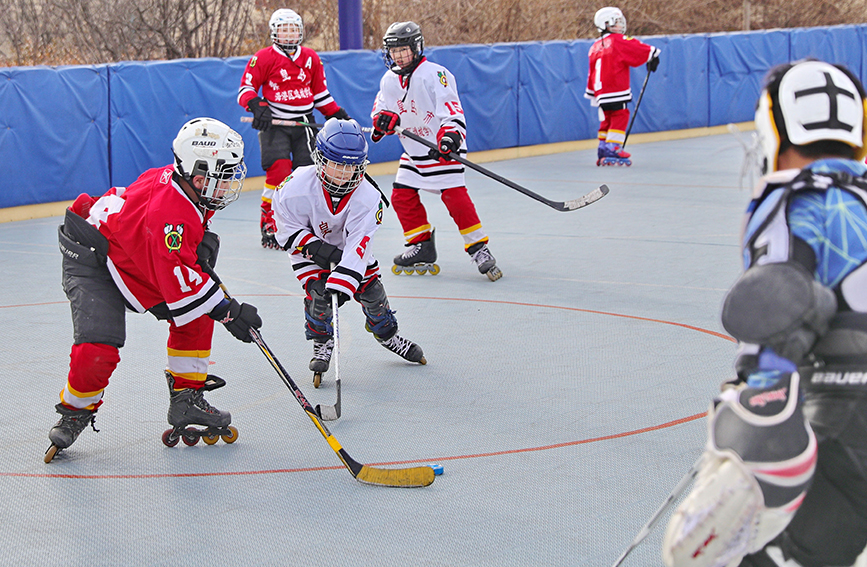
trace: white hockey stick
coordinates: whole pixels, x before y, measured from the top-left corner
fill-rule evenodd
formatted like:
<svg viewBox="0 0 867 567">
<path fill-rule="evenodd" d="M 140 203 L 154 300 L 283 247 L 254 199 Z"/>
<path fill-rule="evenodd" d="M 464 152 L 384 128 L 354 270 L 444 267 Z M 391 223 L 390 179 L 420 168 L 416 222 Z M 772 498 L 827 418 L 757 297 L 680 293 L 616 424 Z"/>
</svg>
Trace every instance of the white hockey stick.
<svg viewBox="0 0 867 567">
<path fill-rule="evenodd" d="M 638 546 L 650 533 L 652 528 L 662 515 L 678 497 L 682 494 L 698 473 L 703 454 L 692 466 L 685 476 L 683 477 L 665 501 L 657 510 L 647 523 L 643 527 L 629 546 L 621 555 L 613 565 L 613 567 L 619 567 L 630 552 Z"/>
<path fill-rule="evenodd" d="M 335 373 L 335 381 L 337 393 L 337 397 L 336 404 L 332 406 L 318 404 L 315 408 L 317 414 L 325 421 L 335 421 L 341 416 L 341 384 L 339 368 L 340 340 L 338 305 L 337 292 L 331 292 L 333 326 L 334 348 L 333 354 Z M 332 263 L 332 271 L 335 266 Z"/>
<path fill-rule="evenodd" d="M 310 123 L 299 121 L 276 119 L 272 119 L 272 125 L 278 126 L 299 127 L 308 127 L 316 129 L 320 129 L 325 125 L 318 123 Z M 253 123 L 253 118 L 248 116 L 241 116 L 241 123 Z M 373 127 L 361 127 L 360 129 L 364 132 L 373 132 Z"/>
</svg>

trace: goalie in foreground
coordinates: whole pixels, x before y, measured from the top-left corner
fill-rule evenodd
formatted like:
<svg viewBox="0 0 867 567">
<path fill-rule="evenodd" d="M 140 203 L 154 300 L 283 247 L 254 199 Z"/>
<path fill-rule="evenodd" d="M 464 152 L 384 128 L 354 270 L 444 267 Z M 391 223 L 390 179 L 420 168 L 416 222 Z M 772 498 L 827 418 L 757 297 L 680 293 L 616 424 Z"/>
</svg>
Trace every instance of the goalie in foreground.
<svg viewBox="0 0 867 567">
<path fill-rule="evenodd" d="M 772 69 L 757 104 L 756 122 L 765 173 L 748 207 L 742 242 L 745 272 L 725 297 L 722 324 L 740 343 L 736 366 L 738 379 L 725 385 L 708 413 L 709 437 L 694 489 L 672 515 L 663 543 L 663 558 L 668 567 L 796 567 L 851 566 L 867 544 L 867 180 L 865 163 L 865 91 L 856 77 L 843 67 L 808 59 Z"/>
</svg>

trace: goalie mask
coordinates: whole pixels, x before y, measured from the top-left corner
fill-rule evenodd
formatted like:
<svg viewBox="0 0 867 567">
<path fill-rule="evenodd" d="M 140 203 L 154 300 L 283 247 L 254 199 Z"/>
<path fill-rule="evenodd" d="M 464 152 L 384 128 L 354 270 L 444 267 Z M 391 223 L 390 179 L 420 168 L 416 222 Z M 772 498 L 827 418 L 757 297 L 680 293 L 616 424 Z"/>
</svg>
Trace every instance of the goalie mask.
<svg viewBox="0 0 867 567">
<path fill-rule="evenodd" d="M 303 42 L 304 28 L 302 18 L 294 11 L 290 9 L 279 9 L 274 12 L 269 20 L 270 36 L 273 44 L 279 48 L 282 52 L 288 56 L 295 52 L 296 48 Z"/>
<path fill-rule="evenodd" d="M 407 75 L 411 73 L 422 59 L 424 50 L 424 39 L 419 25 L 411 21 L 405 22 L 396 22 L 390 25 L 383 38 L 382 57 L 387 67 L 392 71 L 400 75 Z M 411 47 L 412 55 L 412 61 L 399 66 L 392 57 L 391 49 L 405 46 Z"/>
<path fill-rule="evenodd" d="M 325 190 L 332 196 L 341 197 L 350 193 L 360 184 L 367 166 L 368 145 L 360 127 L 355 120 L 341 120 L 333 118 L 327 121 L 316 137 L 315 148 L 312 154 L 318 176 Z"/>
<path fill-rule="evenodd" d="M 627 27 L 625 18 L 621 10 L 615 7 L 604 7 L 597 11 L 594 17 L 594 23 L 600 33 L 614 33 L 625 34 Z"/>
<path fill-rule="evenodd" d="M 816 142 L 831 141 L 841 142 L 855 149 L 855 159 L 862 161 L 865 156 L 865 92 L 859 80 L 844 67 L 814 60 L 807 60 L 777 67 L 770 72 L 757 104 L 755 123 L 761 150 L 761 167 L 763 175 L 778 170 L 778 156 L 790 146 L 805 146 Z"/>
<path fill-rule="evenodd" d="M 198 190 L 200 203 L 209 210 L 220 210 L 238 198 L 246 175 L 246 166 L 243 160 L 244 143 L 242 136 L 220 121 L 210 118 L 196 118 L 186 123 L 179 131 L 172 145 L 175 162 L 175 171 L 196 190 L 192 179 L 197 176 L 204 176 L 205 180 L 203 188 Z"/>
</svg>

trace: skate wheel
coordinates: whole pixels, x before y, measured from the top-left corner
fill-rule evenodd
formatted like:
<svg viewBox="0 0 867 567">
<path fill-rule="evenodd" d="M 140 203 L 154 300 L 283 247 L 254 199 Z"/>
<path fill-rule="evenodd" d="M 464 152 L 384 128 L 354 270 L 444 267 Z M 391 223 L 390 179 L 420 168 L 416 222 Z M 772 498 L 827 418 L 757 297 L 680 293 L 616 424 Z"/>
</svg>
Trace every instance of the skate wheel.
<svg viewBox="0 0 867 567">
<path fill-rule="evenodd" d="M 404 267 L 403 269 L 403 273 L 404 273 L 407 275 L 412 275 L 415 271 L 414 267 Z"/>
<path fill-rule="evenodd" d="M 314 373 L 313 380 L 314 389 L 315 388 L 319 388 L 321 384 L 321 373 L 317 372 L 318 373 Z"/>
<path fill-rule="evenodd" d="M 391 270 L 394 275 L 400 275 L 403 270 L 403 266 L 393 265 Z"/>
<path fill-rule="evenodd" d="M 214 445 L 218 441 L 220 436 L 218 434 L 214 433 L 212 434 L 206 434 L 202 436 L 202 440 L 208 445 Z"/>
<path fill-rule="evenodd" d="M 221 436 L 224 442 L 230 444 L 235 442 L 238 438 L 239 434 L 237 429 L 233 426 L 229 426 L 228 428 L 231 434 L 226 436 L 225 434 Z"/>
<path fill-rule="evenodd" d="M 193 446 L 197 444 L 199 440 L 199 434 L 187 432 L 190 430 L 185 430 L 181 436 L 181 438 L 186 446 Z"/>
<path fill-rule="evenodd" d="M 435 264 L 429 269 L 429 273 L 432 275 L 436 275 L 440 273 L 440 267 L 436 264 Z"/>
<path fill-rule="evenodd" d="M 486 272 L 486 276 L 488 277 L 490 281 L 495 281 L 501 278 L 503 274 L 499 268 L 495 266 Z"/>
<path fill-rule="evenodd" d="M 45 463 L 50 463 L 60 449 L 59 447 L 52 443 L 52 445 L 48 449 L 45 454 L 44 459 L 43 459 Z"/>
<path fill-rule="evenodd" d="M 168 428 L 162 435 L 162 442 L 168 447 L 174 447 L 179 443 L 180 438 L 172 438 L 171 435 L 173 430 Z"/>
<path fill-rule="evenodd" d="M 419 275 L 423 275 L 427 273 L 428 271 L 429 270 L 425 267 L 419 267 L 415 270 Z"/>
</svg>

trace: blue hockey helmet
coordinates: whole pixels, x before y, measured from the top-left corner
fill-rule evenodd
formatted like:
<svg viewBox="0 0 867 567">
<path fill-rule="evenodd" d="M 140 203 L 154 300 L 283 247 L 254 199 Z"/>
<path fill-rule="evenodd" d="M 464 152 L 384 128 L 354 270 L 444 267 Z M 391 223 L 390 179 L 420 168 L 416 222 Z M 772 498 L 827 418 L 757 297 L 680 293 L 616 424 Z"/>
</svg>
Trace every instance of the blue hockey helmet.
<svg viewBox="0 0 867 567">
<path fill-rule="evenodd" d="M 331 117 L 316 136 L 315 146 L 312 157 L 316 167 L 318 176 L 327 192 L 333 196 L 342 196 L 351 192 L 360 184 L 367 166 L 368 144 L 359 124 L 354 120 L 341 120 Z"/>
</svg>

